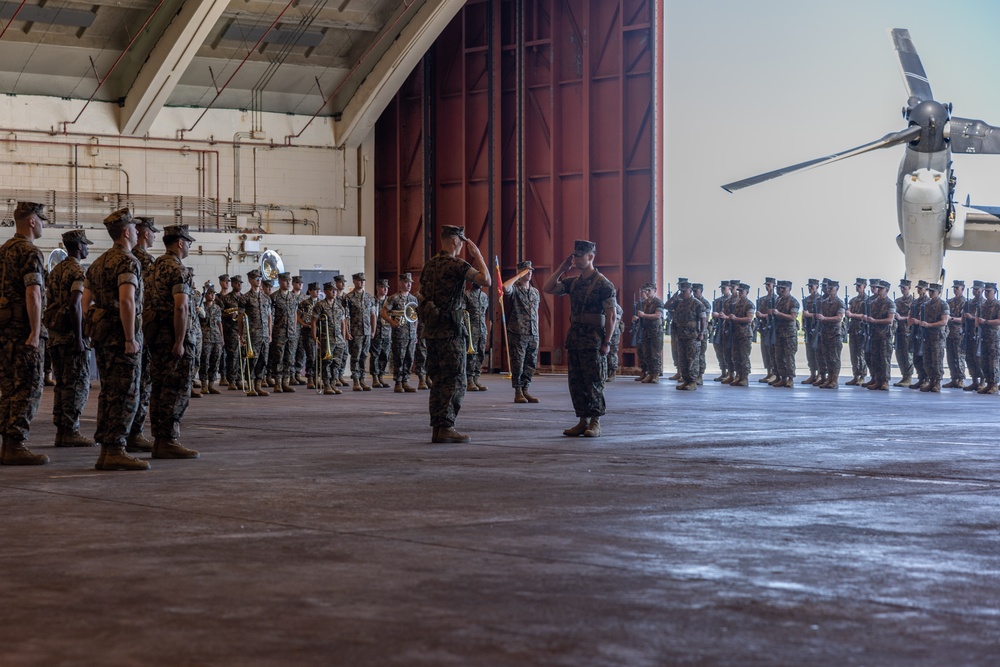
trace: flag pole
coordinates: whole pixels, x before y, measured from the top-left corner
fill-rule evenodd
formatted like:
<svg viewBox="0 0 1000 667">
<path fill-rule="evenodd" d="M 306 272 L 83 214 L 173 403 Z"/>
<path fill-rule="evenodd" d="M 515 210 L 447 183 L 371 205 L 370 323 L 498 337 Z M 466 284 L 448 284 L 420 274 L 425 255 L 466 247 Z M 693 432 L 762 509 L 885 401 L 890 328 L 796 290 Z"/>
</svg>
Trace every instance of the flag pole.
<svg viewBox="0 0 1000 667">
<path fill-rule="evenodd" d="M 507 354 L 508 372 L 503 374 L 506 379 L 510 379 L 512 375 L 510 371 L 510 359 L 509 342 L 507 333 L 506 320 L 504 305 L 504 294 L 503 283 L 498 256 L 499 255 L 495 255 L 495 265 L 497 280 L 498 299 L 501 315 L 503 327 L 503 337 L 504 347 Z M 502 360 L 501 358 L 501 371 L 502 369 Z"/>
</svg>

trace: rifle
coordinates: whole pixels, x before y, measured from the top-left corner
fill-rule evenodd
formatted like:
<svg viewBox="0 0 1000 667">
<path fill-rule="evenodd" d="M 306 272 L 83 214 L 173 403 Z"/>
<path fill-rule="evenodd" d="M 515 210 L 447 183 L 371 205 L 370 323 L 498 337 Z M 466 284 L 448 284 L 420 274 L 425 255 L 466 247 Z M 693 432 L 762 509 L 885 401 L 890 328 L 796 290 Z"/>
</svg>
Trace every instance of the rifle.
<svg viewBox="0 0 1000 667">
<path fill-rule="evenodd" d="M 767 337 L 766 341 L 769 346 L 776 346 L 776 340 L 777 328 L 775 318 L 773 312 L 776 306 L 776 296 L 773 292 L 770 296 L 770 302 L 767 323 Z"/>
<path fill-rule="evenodd" d="M 712 345 L 720 344 L 721 328 L 721 323 L 719 318 L 713 318 L 712 327 L 710 336 Z M 721 312 L 721 305 L 719 303 L 720 311 L 715 311 L 717 300 L 716 293 L 717 295 L 717 290 L 713 290 L 713 297 L 712 304 L 713 312 Z"/>
<path fill-rule="evenodd" d="M 982 343 L 981 328 L 978 321 L 981 315 L 982 296 L 977 301 L 976 318 L 977 318 L 974 332 L 975 352 L 976 357 L 982 357 Z"/>
<path fill-rule="evenodd" d="M 664 323 L 663 321 L 665 335 L 672 335 L 672 324 L 673 320 L 672 315 L 672 303 L 670 308 L 667 304 L 670 304 L 672 297 L 671 284 L 668 282 L 667 291 L 667 296 L 666 301 L 664 304 Z"/>
<path fill-rule="evenodd" d="M 631 331 L 631 345 L 633 348 L 637 348 L 641 346 L 642 336 L 642 323 L 641 319 L 633 320 Z M 638 317 L 639 307 L 639 302 L 636 294 L 634 292 L 633 305 L 633 313 L 634 317 Z"/>
<path fill-rule="evenodd" d="M 819 340 L 820 336 L 819 327 L 819 321 L 816 317 L 820 314 L 820 310 L 822 298 L 818 291 L 813 303 L 813 330 L 810 344 L 813 349 L 817 350 L 819 346 Z"/>
<path fill-rule="evenodd" d="M 867 318 L 863 321 L 862 330 L 864 338 L 864 345 L 863 349 L 865 354 L 870 354 L 871 350 L 871 325 L 868 321 L 868 317 L 870 317 L 871 308 L 869 299 L 865 298 L 863 302 L 863 315 Z"/>
<path fill-rule="evenodd" d="M 926 327 L 920 325 L 919 339 L 916 354 L 923 357 L 924 351 L 924 346 Z M 926 314 L 926 305 L 929 300 L 925 299 L 920 308 L 920 321 L 924 321 Z"/>
<path fill-rule="evenodd" d="M 752 342 L 754 343 L 758 342 L 758 331 L 759 317 L 755 316 L 751 324 L 752 338 Z M 758 288 L 757 293 L 756 303 L 759 303 L 760 299 L 760 288 Z"/>
</svg>

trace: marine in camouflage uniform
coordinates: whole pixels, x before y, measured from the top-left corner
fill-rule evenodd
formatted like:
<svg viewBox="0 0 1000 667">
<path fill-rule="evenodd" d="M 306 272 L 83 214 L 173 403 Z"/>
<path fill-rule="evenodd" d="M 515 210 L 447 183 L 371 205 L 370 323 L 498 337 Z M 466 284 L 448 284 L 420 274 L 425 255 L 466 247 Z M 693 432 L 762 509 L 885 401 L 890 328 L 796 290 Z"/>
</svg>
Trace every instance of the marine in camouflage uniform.
<svg viewBox="0 0 1000 667">
<path fill-rule="evenodd" d="M 678 284 L 678 295 L 672 306 L 672 335 L 677 339 L 678 371 L 681 377 L 676 389 L 692 391 L 697 390 L 700 368 L 700 357 L 701 341 L 705 339 L 707 326 L 707 310 L 701 300 L 694 297 L 691 282 L 681 280 Z"/>
<path fill-rule="evenodd" d="M 731 339 L 732 361 L 735 376 L 729 384 L 733 386 L 748 387 L 748 377 L 751 371 L 751 363 L 750 359 L 753 321 L 755 317 L 755 305 L 747 296 L 749 285 L 745 283 L 738 283 L 736 294 L 729 307 L 728 320 L 732 327 Z"/>
<path fill-rule="evenodd" d="M 351 374 L 354 391 L 370 391 L 372 387 L 364 382 L 370 351 L 372 334 L 376 325 L 377 313 L 373 296 L 365 291 L 366 275 L 362 272 L 352 274 L 355 289 L 347 295 L 345 299 L 347 306 L 350 328 L 350 337 L 349 342 L 351 362 Z"/>
<path fill-rule="evenodd" d="M 382 309 L 388 299 L 389 284 L 387 279 L 380 279 L 376 286 L 376 293 L 374 297 L 375 311 L 377 315 L 375 326 L 373 330 L 369 362 L 369 369 L 372 379 L 372 386 L 376 388 L 386 388 L 390 386 L 382 380 L 388 365 L 391 349 L 392 326 L 382 315 Z"/>
<path fill-rule="evenodd" d="M 2 437 L 0 460 L 4 465 L 36 465 L 49 463 L 46 455 L 32 453 L 24 444 L 29 434 L 31 422 L 38 408 L 43 390 L 45 345 L 47 335 L 42 324 L 42 316 L 45 306 L 45 265 L 42 253 L 34 244 L 34 240 L 41 237 L 46 217 L 45 205 L 31 202 L 18 202 L 14 214 L 16 233 L 0 247 L 0 265 L 2 272 L 0 283 L 0 391 L 0 430 Z"/>
<path fill-rule="evenodd" d="M 153 441 L 145 437 L 143 432 L 149 409 L 151 386 L 150 348 L 145 344 L 141 354 L 141 362 L 138 406 L 126 444 L 128 452 L 152 451 Z M 161 230 L 155 226 L 155 219 L 151 217 L 133 216 L 136 223 L 137 239 L 136 245 L 132 249 L 132 254 L 139 262 L 142 272 L 144 293 L 150 289 L 148 278 L 155 259 L 149 251 L 153 247 L 156 236 Z"/>
<path fill-rule="evenodd" d="M 707 352 L 711 330 L 709 326 L 702 337 L 699 348 L 699 358 L 697 378 L 697 384 L 702 386 L 704 374 L 707 368 Z M 702 302 L 707 314 L 712 312 L 713 307 L 711 302 L 703 297 L 704 287 L 703 283 L 692 283 L 693 293 L 694 298 Z"/>
<path fill-rule="evenodd" d="M 819 321 L 819 341 L 817 356 L 822 380 L 814 383 L 815 387 L 830 389 L 837 389 L 839 385 L 839 376 L 841 368 L 841 358 L 843 343 L 843 322 L 846 306 L 839 296 L 839 281 L 825 280 L 825 286 L 826 294 L 820 305 L 820 311 L 817 317 Z"/>
<path fill-rule="evenodd" d="M 114 243 L 110 249 L 97 258 L 87 270 L 83 294 L 85 333 L 92 339 L 101 380 L 95 438 L 102 448 L 95 468 L 99 470 L 143 470 L 149 468 L 149 462 L 131 457 L 124 449 L 138 408 L 143 335 L 142 327 L 143 286 L 141 265 L 131 252 L 137 237 L 135 223 L 128 209 L 120 209 L 106 218 L 104 222 Z"/>
<path fill-rule="evenodd" d="M 970 385 L 963 388 L 967 391 L 978 391 L 984 384 L 981 363 L 981 333 L 979 329 L 978 318 L 984 301 L 983 290 L 986 284 L 980 280 L 974 280 L 972 290 L 974 295 L 966 301 L 964 312 L 964 353 L 968 371 L 971 380 Z"/>
<path fill-rule="evenodd" d="M 464 326 L 465 292 L 464 287 L 467 280 L 485 288 L 492 284 L 489 270 L 477 246 L 464 235 L 464 227 L 443 225 L 440 234 L 441 250 L 426 262 L 422 270 L 419 315 L 428 349 L 428 370 L 430 378 L 429 414 L 433 443 L 456 443 L 467 442 L 471 439 L 454 428 L 467 388 L 466 358 L 468 341 Z M 464 249 L 470 254 L 472 264 L 458 257 Z"/>
<path fill-rule="evenodd" d="M 771 359 L 775 367 L 775 379 L 770 382 L 770 386 L 792 388 L 794 385 L 794 378 L 796 374 L 796 356 L 798 344 L 798 318 L 800 307 L 799 301 L 791 294 L 792 282 L 780 279 L 777 283 L 777 297 L 773 308 L 768 315 L 768 319 L 775 332 L 775 344 Z"/>
<path fill-rule="evenodd" d="M 912 385 L 912 377 L 914 369 L 911 345 L 912 340 L 908 320 L 914 299 L 911 293 L 911 281 L 903 278 L 900 283 L 901 296 L 895 299 L 896 317 L 894 347 L 897 366 L 902 376 L 901 380 L 892 386 L 907 387 Z"/>
<path fill-rule="evenodd" d="M 269 396 L 270 392 L 265 389 L 265 378 L 268 366 L 268 352 L 272 337 L 272 328 L 273 322 L 271 302 L 268 296 L 261 288 L 262 274 L 257 268 L 247 273 L 250 284 L 250 290 L 239 298 L 239 307 L 241 316 L 246 316 L 246 320 L 240 319 L 240 336 L 257 356 L 251 360 L 251 377 L 245 379 L 252 385 L 247 393 L 250 396 Z M 244 330 L 245 323 L 249 323 L 249 331 Z"/>
<path fill-rule="evenodd" d="M 639 311 L 632 321 L 641 323 L 641 343 L 638 353 L 640 364 L 641 375 L 638 381 L 645 383 L 657 383 L 662 373 L 662 357 L 664 338 L 663 333 L 664 327 L 663 323 L 665 308 L 663 301 L 656 296 L 656 285 L 652 283 L 645 283 L 640 290 L 641 299 Z M 679 298 L 673 298 L 672 306 L 679 302 Z"/>
<path fill-rule="evenodd" d="M 951 317 L 948 323 L 946 344 L 947 360 L 951 381 L 943 386 L 943 388 L 963 388 L 966 375 L 966 366 L 964 352 L 965 333 L 964 328 L 965 320 L 964 315 L 967 300 L 964 295 L 965 283 L 961 280 L 954 280 L 953 284 L 954 296 L 947 301 Z"/>
<path fill-rule="evenodd" d="M 297 338 L 297 344 L 294 352 L 293 373 L 293 384 L 300 385 L 305 385 L 307 382 L 304 376 L 305 352 L 306 341 L 304 340 L 301 316 L 301 311 L 299 311 L 298 319 L 299 325 L 299 334 Z M 303 292 L 304 283 L 303 278 L 299 275 L 292 276 L 292 286 L 291 291 L 295 299 L 296 307 L 307 297 Z M 307 334 L 305 338 L 310 338 Z"/>
<path fill-rule="evenodd" d="M 298 315 L 299 297 L 291 291 L 291 272 L 279 273 L 279 289 L 271 295 L 271 304 L 273 321 L 272 344 L 275 355 L 274 363 L 275 373 L 275 393 L 295 393 L 292 383 L 295 373 L 295 358 L 301 327 Z"/>
<path fill-rule="evenodd" d="M 719 383 L 728 378 L 730 369 L 727 363 L 723 333 L 727 322 L 721 318 L 724 306 L 731 296 L 731 287 L 727 279 L 720 284 L 721 294 L 713 299 L 711 316 L 713 327 L 712 343 L 720 370 L 720 375 L 713 380 Z"/>
<path fill-rule="evenodd" d="M 195 343 L 195 351 L 193 358 L 191 398 L 202 398 L 200 378 L 200 369 L 203 346 L 203 338 L 200 323 L 200 319 L 204 314 L 203 292 L 194 287 L 194 267 L 186 267 L 187 277 L 191 283 L 193 291 L 189 298 L 189 317 L 193 319 L 192 333 Z M 206 284 L 211 285 L 210 281 Z"/>
<path fill-rule="evenodd" d="M 530 261 L 525 260 L 517 264 L 518 272 L 529 271 L 517 281 L 509 280 L 503 284 L 503 290 L 508 296 L 507 335 L 511 377 L 515 403 L 538 403 L 539 399 L 527 392 L 537 367 L 539 340 L 538 314 L 540 303 L 540 292 L 530 283 L 533 273 L 533 267 Z"/>
<path fill-rule="evenodd" d="M 980 310 L 980 314 L 977 319 L 980 329 L 982 351 L 980 363 L 985 385 L 977 391 L 981 394 L 997 394 L 1000 390 L 998 383 L 1000 372 L 1000 303 L 997 299 L 997 284 L 993 282 L 986 282 L 984 291 L 985 298 Z"/>
<path fill-rule="evenodd" d="M 941 388 L 941 381 L 944 371 L 944 360 L 946 348 L 947 326 L 950 316 L 949 304 L 941 298 L 942 286 L 936 283 L 928 285 L 928 298 L 920 325 L 924 332 L 924 342 L 923 359 L 927 382 L 921 387 L 921 391 L 939 393 Z"/>
<path fill-rule="evenodd" d="M 855 386 L 863 384 L 868 371 L 866 363 L 865 352 L 867 333 L 867 326 L 866 317 L 868 305 L 868 300 L 866 292 L 867 280 L 863 278 L 857 278 L 855 285 L 857 294 L 848 304 L 845 315 L 848 319 L 849 351 L 852 368 L 852 380 L 848 381 L 845 385 Z"/>
<path fill-rule="evenodd" d="M 219 283 L 219 287 L 216 293 L 216 303 L 220 308 L 220 312 L 222 305 L 222 296 L 231 292 L 230 274 L 222 274 L 218 277 Z M 220 353 L 220 357 L 218 367 L 218 378 L 220 385 L 227 385 L 226 371 L 227 367 L 227 356 L 225 346 L 224 337 Z"/>
<path fill-rule="evenodd" d="M 472 283 L 464 292 L 465 309 L 468 314 L 468 320 L 471 330 L 471 347 L 475 352 L 467 354 L 466 367 L 467 391 L 487 391 L 488 387 L 480 381 L 482 366 L 484 362 L 487 339 L 487 313 L 489 306 L 489 298 L 479 285 Z"/>
<path fill-rule="evenodd" d="M 47 280 L 48 303 L 42 320 L 49 333 L 48 347 L 56 377 L 53 402 L 53 422 L 57 429 L 55 447 L 70 447 L 93 446 L 96 442 L 80 434 L 80 417 L 88 399 L 90 388 L 90 347 L 82 332 L 82 299 L 85 275 L 80 261 L 87 258 L 91 243 L 83 229 L 75 229 L 64 233 L 62 237 L 68 256 L 53 269 Z"/>
<path fill-rule="evenodd" d="M 298 303 L 298 319 L 301 324 L 299 348 L 304 355 L 303 359 L 308 389 L 317 388 L 316 357 L 316 345 L 312 333 L 315 308 L 319 301 L 318 297 L 319 287 L 319 282 L 308 283 L 307 295 Z"/>
<path fill-rule="evenodd" d="M 615 315 L 616 291 L 614 285 L 595 268 L 596 244 L 590 241 L 578 240 L 574 244 L 574 250 L 548 278 L 543 288 L 546 293 L 569 297 L 571 314 L 565 345 L 567 350 L 568 384 L 578 424 L 563 431 L 564 435 L 575 436 L 599 437 L 601 433 L 600 418 L 606 411 L 604 388 L 606 356 L 610 349 L 610 340 L 617 324 Z M 578 277 L 562 278 L 570 266 L 581 272 Z M 662 348 L 662 327 L 657 335 Z"/>
<path fill-rule="evenodd" d="M 381 317 L 391 322 L 392 331 L 391 340 L 395 393 L 415 392 L 416 388 L 409 386 L 408 381 L 413 362 L 417 331 L 416 323 L 406 321 L 403 315 L 407 304 L 417 305 L 417 299 L 409 292 L 413 282 L 411 273 L 404 273 L 399 275 L 399 291 L 388 298 L 382 308 Z"/>
<path fill-rule="evenodd" d="M 819 279 L 809 278 L 807 282 L 809 293 L 802 299 L 802 320 L 804 331 L 804 342 L 806 350 L 807 365 L 810 372 L 809 377 L 802 381 L 801 384 L 813 384 L 820 379 L 819 366 L 816 356 L 816 351 L 818 347 L 818 322 L 815 318 L 822 296 L 819 290 Z"/>
<path fill-rule="evenodd" d="M 918 380 L 910 385 L 910 389 L 920 389 L 927 381 L 926 369 L 924 362 L 924 347 L 923 342 L 926 337 L 924 328 L 918 324 L 924 320 L 924 311 L 929 300 L 927 293 L 928 282 L 920 280 L 917 285 L 917 295 L 910 307 L 908 322 L 910 326 L 910 343 L 913 360 L 913 366 Z"/>
<path fill-rule="evenodd" d="M 193 272 L 183 263 L 195 239 L 190 235 L 187 225 L 165 226 L 163 238 L 166 252 L 155 261 L 147 280 L 144 301 L 144 338 L 150 349 L 152 384 L 150 407 L 151 430 L 154 440 L 152 458 L 184 459 L 199 458 L 199 453 L 180 444 L 180 426 L 190 402 L 197 352 L 197 340 L 195 331 L 201 329 L 195 311 L 195 292 Z"/>
<path fill-rule="evenodd" d="M 722 313 L 725 317 L 722 332 L 723 349 L 725 357 L 725 363 L 729 373 L 720 381 L 724 384 L 730 384 L 736 380 L 738 372 L 734 362 L 733 352 L 734 336 L 734 325 L 730 318 L 732 314 L 732 307 L 738 298 L 738 287 L 742 282 L 738 280 L 729 280 L 731 290 L 729 298 L 723 304 L 723 308 Z"/>
<path fill-rule="evenodd" d="M 667 297 L 663 304 L 664 312 L 664 324 L 663 329 L 660 334 L 661 339 L 665 333 L 669 337 L 671 352 L 671 359 L 675 370 L 673 375 L 667 379 L 674 381 L 682 380 L 679 363 L 679 356 L 678 341 L 675 340 L 672 318 L 673 309 L 677 304 L 681 297 L 679 290 L 672 294 L 668 283 Z M 684 282 L 691 282 L 686 278 L 680 276 L 677 280 L 677 284 Z M 661 375 L 662 373 L 662 344 L 661 346 Z"/>
<path fill-rule="evenodd" d="M 766 277 L 764 282 L 765 294 L 758 297 L 756 304 L 757 329 L 760 334 L 760 349 L 762 357 L 762 362 L 765 368 L 765 376 L 759 379 L 758 382 L 765 383 L 771 383 L 777 376 L 777 364 L 775 358 L 776 343 L 772 345 L 769 327 L 773 325 L 768 315 L 773 309 L 777 299 L 775 291 L 776 279 L 772 277 Z"/>
<path fill-rule="evenodd" d="M 344 347 L 340 354 L 341 358 L 338 366 L 340 374 L 335 379 L 336 386 L 349 386 L 344 376 L 350 369 L 350 358 L 349 337 L 346 337 Z M 342 274 L 336 276 L 334 280 L 336 291 L 336 297 L 340 302 L 343 309 L 345 320 L 349 328 L 349 319 L 348 308 L 346 300 L 346 277 Z"/>
<path fill-rule="evenodd" d="M 222 317 L 226 365 L 224 371 L 224 378 L 230 390 L 240 389 L 241 369 L 244 362 L 244 352 L 241 348 L 240 327 L 241 327 L 240 302 L 242 295 L 242 279 L 240 275 L 233 275 L 231 279 L 232 291 L 218 298 L 218 304 L 222 311 Z M 252 378 L 243 378 L 248 383 L 252 383 Z"/>
<path fill-rule="evenodd" d="M 221 393 L 214 385 L 221 361 L 224 337 L 222 326 L 222 312 L 217 302 L 217 296 L 213 286 L 208 286 L 205 291 L 203 311 L 200 315 L 200 326 L 202 334 L 202 350 L 200 368 L 203 388 L 202 393 L 217 394 Z"/>
<path fill-rule="evenodd" d="M 320 373 L 316 380 L 316 389 L 323 388 L 323 394 L 330 395 L 342 393 L 337 384 L 343 369 L 343 354 L 347 347 L 347 335 L 349 331 L 343 299 L 338 297 L 335 283 L 326 282 L 324 286 L 324 299 L 318 300 L 314 308 L 312 323 L 313 327 L 312 333 L 320 362 Z M 326 359 L 328 349 L 330 358 Z"/>
<path fill-rule="evenodd" d="M 872 378 L 870 382 L 865 385 L 869 390 L 888 390 L 891 377 L 892 330 L 895 326 L 895 302 L 887 296 L 889 282 L 881 280 L 871 280 L 871 285 L 875 294 L 869 305 L 866 321 L 869 327 L 870 362 L 869 366 Z"/>
</svg>

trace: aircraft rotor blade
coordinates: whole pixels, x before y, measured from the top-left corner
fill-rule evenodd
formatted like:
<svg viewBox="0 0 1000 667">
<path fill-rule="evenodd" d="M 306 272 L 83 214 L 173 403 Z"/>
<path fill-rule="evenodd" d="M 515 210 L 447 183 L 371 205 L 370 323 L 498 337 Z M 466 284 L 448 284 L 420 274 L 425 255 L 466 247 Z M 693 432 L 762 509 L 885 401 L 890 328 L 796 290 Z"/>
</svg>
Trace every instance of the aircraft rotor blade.
<svg viewBox="0 0 1000 667">
<path fill-rule="evenodd" d="M 907 93 L 910 98 L 916 97 L 920 101 L 932 100 L 933 98 L 930 85 L 923 67 L 912 41 L 908 29 L 890 29 L 890 35 L 896 52 Z"/>
<path fill-rule="evenodd" d="M 807 170 L 875 150 L 894 146 L 913 141 L 919 138 L 922 127 L 915 125 L 901 131 L 888 134 L 876 141 L 835 154 L 801 163 L 742 180 L 727 184 L 721 187 L 731 193 L 735 191 L 795 172 Z"/>
<path fill-rule="evenodd" d="M 974 154 L 1000 154 L 1000 128 L 988 124 L 980 120 L 952 117 L 949 122 L 949 139 L 953 153 Z"/>
</svg>

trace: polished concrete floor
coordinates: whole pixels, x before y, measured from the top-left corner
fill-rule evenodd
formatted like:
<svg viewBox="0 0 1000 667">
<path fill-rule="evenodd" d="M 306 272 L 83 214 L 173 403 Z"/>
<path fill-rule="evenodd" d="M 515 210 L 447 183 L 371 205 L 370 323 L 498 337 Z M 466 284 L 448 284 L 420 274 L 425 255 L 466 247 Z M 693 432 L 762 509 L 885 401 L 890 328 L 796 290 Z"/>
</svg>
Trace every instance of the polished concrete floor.
<svg viewBox="0 0 1000 667">
<path fill-rule="evenodd" d="M 234 391 L 194 401 L 184 424 L 184 442 L 204 453 L 197 461 L 154 461 L 150 472 L 96 472 L 96 451 L 53 449 L 48 390 L 30 444 L 53 459 L 39 468 L 1 467 L 0 666 L 473 665 L 873 665 L 997 665 L 1000 654 L 1000 469 L 996 397 L 949 391 L 936 396 L 908 390 L 731 388 L 711 383 L 692 393 L 621 379 L 608 387 L 609 412 L 601 439 L 564 438 L 560 431 L 574 422 L 563 377 L 540 377 L 532 387 L 543 403 L 515 406 L 509 387 L 496 375 L 486 378 L 490 392 L 469 394 L 458 425 L 474 437 L 468 445 L 431 445 L 426 392 L 399 396 L 385 390 L 328 397 L 309 392 L 250 399 Z M 96 389 L 87 411 L 86 431 L 93 427 Z"/>
</svg>

